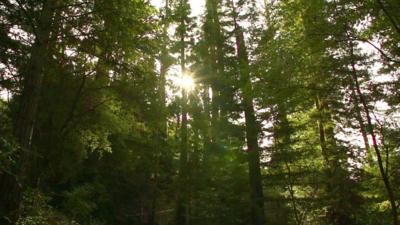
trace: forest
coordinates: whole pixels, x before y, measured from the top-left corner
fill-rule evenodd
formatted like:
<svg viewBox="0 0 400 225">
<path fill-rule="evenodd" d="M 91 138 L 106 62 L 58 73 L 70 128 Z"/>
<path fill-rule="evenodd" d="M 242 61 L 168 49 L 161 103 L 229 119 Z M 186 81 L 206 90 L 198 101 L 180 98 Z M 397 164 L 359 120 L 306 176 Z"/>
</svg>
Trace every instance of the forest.
<svg viewBox="0 0 400 225">
<path fill-rule="evenodd" d="M 0 0 L 0 225 L 400 225 L 400 0 Z"/>
</svg>

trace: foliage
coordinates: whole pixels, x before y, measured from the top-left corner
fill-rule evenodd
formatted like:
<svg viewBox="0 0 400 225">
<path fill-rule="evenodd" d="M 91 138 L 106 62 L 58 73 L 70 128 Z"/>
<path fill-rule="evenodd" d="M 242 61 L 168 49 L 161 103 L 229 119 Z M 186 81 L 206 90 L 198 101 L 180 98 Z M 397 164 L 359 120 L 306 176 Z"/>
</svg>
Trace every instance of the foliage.
<svg viewBox="0 0 400 225">
<path fill-rule="evenodd" d="M 339 225 L 398 225 L 400 190 L 399 102 L 400 28 L 399 3 L 395 0 L 276 0 L 272 1 L 204 0 L 204 13 L 193 17 L 190 0 L 165 0 L 159 9 L 144 0 L 15 0 L 2 0 L 0 7 L 0 224 L 37 225 L 48 224 L 71 225 L 129 224 L 146 225 L 166 224 L 187 225 L 263 225 L 267 224 L 308 225 L 314 224 Z M 185 91 L 174 80 L 182 70 L 191 75 L 195 83 L 195 89 Z"/>
</svg>

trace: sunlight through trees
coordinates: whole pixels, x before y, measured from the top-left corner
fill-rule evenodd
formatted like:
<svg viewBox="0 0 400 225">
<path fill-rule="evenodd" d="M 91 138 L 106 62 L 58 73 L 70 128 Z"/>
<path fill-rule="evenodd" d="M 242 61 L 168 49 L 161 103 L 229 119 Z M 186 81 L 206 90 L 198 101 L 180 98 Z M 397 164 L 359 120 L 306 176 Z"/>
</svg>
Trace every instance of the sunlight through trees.
<svg viewBox="0 0 400 225">
<path fill-rule="evenodd" d="M 0 225 L 267 225 L 399 225 L 400 183 L 400 1 L 394 0 L 99 0 L 0 0 Z"/>
</svg>

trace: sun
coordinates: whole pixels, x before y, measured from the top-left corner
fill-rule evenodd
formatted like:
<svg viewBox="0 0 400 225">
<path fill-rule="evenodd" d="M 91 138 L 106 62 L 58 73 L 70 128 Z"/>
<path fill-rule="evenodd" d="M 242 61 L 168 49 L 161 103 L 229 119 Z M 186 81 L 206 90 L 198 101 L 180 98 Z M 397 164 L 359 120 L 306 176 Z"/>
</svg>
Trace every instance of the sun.
<svg viewBox="0 0 400 225">
<path fill-rule="evenodd" d="M 195 82 L 193 78 L 190 74 L 187 74 L 185 73 L 176 78 L 175 82 L 177 86 L 187 91 L 193 90 L 195 87 Z"/>
</svg>

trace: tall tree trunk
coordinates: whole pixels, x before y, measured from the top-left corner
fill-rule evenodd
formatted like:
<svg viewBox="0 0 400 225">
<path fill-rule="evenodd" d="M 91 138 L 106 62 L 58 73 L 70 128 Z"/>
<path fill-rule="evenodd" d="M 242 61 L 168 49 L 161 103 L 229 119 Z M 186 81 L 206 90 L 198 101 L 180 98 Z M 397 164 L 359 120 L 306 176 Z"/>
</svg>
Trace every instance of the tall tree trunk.
<svg viewBox="0 0 400 225">
<path fill-rule="evenodd" d="M 356 115 L 355 115 L 357 120 L 360 127 L 360 132 L 362 136 L 365 148 L 367 155 L 367 160 L 370 166 L 372 166 L 373 162 L 370 153 L 370 146 L 368 138 L 367 130 L 365 124 L 361 111 L 359 99 L 357 94 L 353 78 L 352 78 L 350 82 L 351 94 L 354 106 L 354 108 Z M 355 68 L 355 66 L 352 61 L 352 73 L 356 73 Z"/>
<path fill-rule="evenodd" d="M 204 169 L 208 170 L 208 157 L 211 144 L 211 139 L 212 133 L 211 135 L 212 124 L 210 123 L 211 119 L 210 111 L 210 89 L 209 85 L 205 85 L 203 98 L 205 119 L 206 126 L 203 132 L 204 140 L 204 144 L 203 161 Z"/>
<path fill-rule="evenodd" d="M 55 5 L 54 5 L 53 1 L 45 1 L 36 28 L 36 38 L 31 50 L 31 56 L 30 63 L 28 68 L 29 74 L 25 75 L 24 78 L 23 88 L 21 98 L 21 103 L 19 113 L 16 122 L 15 136 L 17 137 L 22 147 L 26 149 L 31 149 L 32 140 L 36 119 L 42 86 L 42 82 L 44 75 L 45 68 L 48 66 L 49 60 L 50 36 Z M 33 155 L 28 153 L 29 157 L 25 159 L 26 161 Z"/>
<path fill-rule="evenodd" d="M 234 16 L 236 45 L 238 66 L 242 85 L 241 86 L 244 114 L 245 112 L 246 137 L 248 157 L 249 174 L 251 202 L 251 216 L 253 225 L 265 225 L 265 218 L 264 199 L 260 163 L 260 149 L 258 144 L 259 130 L 256 119 L 253 102 L 252 87 L 250 76 L 250 67 L 246 48 L 243 33 L 240 26 L 238 25 L 236 15 L 236 9 L 232 0 L 232 8 Z"/>
<path fill-rule="evenodd" d="M 180 151 L 179 180 L 178 196 L 176 214 L 176 225 L 188 225 L 188 214 L 187 216 L 188 210 L 188 191 L 189 187 L 188 178 L 188 151 L 187 116 L 187 94 L 185 90 L 182 90 L 182 118 L 180 132 L 180 138 L 181 142 Z"/>
<path fill-rule="evenodd" d="M 35 41 L 30 50 L 31 54 L 27 68 L 23 75 L 23 85 L 18 114 L 16 117 L 14 134 L 18 141 L 22 149 L 20 156 L 21 168 L 18 174 L 18 178 L 11 175 L 2 175 L 0 182 L 0 220 L 1 224 L 7 224 L 15 222 L 19 213 L 19 202 L 21 198 L 21 192 L 28 186 L 34 186 L 36 183 L 36 177 L 35 172 L 37 154 L 32 150 L 32 138 L 33 138 L 41 92 L 42 92 L 42 83 L 45 71 L 49 61 L 50 38 L 53 24 L 52 23 L 57 1 L 44 1 L 36 24 L 32 24 L 32 28 L 35 32 Z M 8 221 L 3 219 L 8 217 Z"/>
<path fill-rule="evenodd" d="M 356 113 L 356 118 L 359 124 L 360 128 L 360 133 L 361 133 L 366 151 L 369 151 L 370 147 L 366 129 L 364 121 L 362 117 L 361 110 L 359 106 L 358 96 L 357 95 L 355 90 L 354 83 L 355 82 L 351 81 L 350 88 L 351 88 L 352 96 L 354 107 L 354 109 Z"/>
<path fill-rule="evenodd" d="M 187 126 L 188 122 L 187 113 L 187 93 L 183 86 L 181 87 L 182 91 L 182 101 L 181 105 L 182 111 L 182 118 L 180 132 L 180 138 L 181 142 L 180 155 L 179 178 L 179 183 L 177 204 L 176 213 L 176 225 L 189 225 L 188 206 L 189 202 L 188 195 L 189 188 L 188 187 L 189 183 L 188 182 L 188 133 Z M 181 72 L 183 75 L 186 71 L 186 57 L 185 53 L 186 49 L 185 38 L 187 34 L 187 25 L 185 21 L 186 16 L 184 10 L 184 4 L 187 4 L 186 0 L 180 0 L 180 5 L 179 9 L 180 13 L 180 59 Z"/>
<path fill-rule="evenodd" d="M 356 90 L 359 99 L 363 107 L 364 112 L 367 120 L 367 127 L 368 131 L 371 136 L 374 150 L 377 157 L 377 161 L 382 180 L 386 189 L 391 207 L 391 212 L 393 221 L 393 225 L 399 225 L 398 213 L 397 209 L 396 202 L 392 186 L 389 177 L 388 173 L 386 173 L 383 163 L 383 161 L 380 150 L 375 132 L 373 127 L 370 110 L 369 110 L 367 102 L 361 90 L 360 85 L 358 81 L 357 71 L 355 67 L 356 64 L 354 58 L 354 51 L 352 43 L 350 47 L 352 70 L 352 77 Z"/>
<path fill-rule="evenodd" d="M 161 134 L 165 139 L 167 136 L 167 121 L 166 116 L 167 118 L 166 111 L 166 77 L 168 70 L 170 66 L 169 57 L 168 46 L 169 36 L 168 38 L 169 18 L 169 0 L 165 0 L 165 12 L 164 12 L 162 37 L 163 45 L 162 47 L 160 61 L 161 65 L 160 69 L 159 88 L 161 109 L 161 113 L 162 115 L 160 128 L 161 132 Z"/>
<path fill-rule="evenodd" d="M 157 125 L 156 130 L 156 140 L 157 144 L 155 156 L 155 162 L 154 173 L 151 178 L 151 195 L 150 212 L 148 225 L 156 225 L 156 216 L 158 195 L 159 183 L 159 179 L 158 175 L 160 171 L 160 162 L 166 154 L 166 147 L 165 147 L 168 136 L 167 118 L 166 101 L 166 77 L 170 66 L 169 57 L 168 45 L 169 37 L 168 39 L 169 17 L 169 0 L 165 0 L 163 24 L 162 25 L 162 42 L 160 60 L 160 71 L 158 83 L 158 94 L 159 92 L 158 104 L 160 108 L 160 115 L 161 117 Z"/>
<path fill-rule="evenodd" d="M 222 47 L 223 43 L 221 43 L 222 38 L 219 18 L 218 11 L 219 6 L 218 1 L 212 0 L 206 0 L 206 12 L 205 31 L 205 39 L 208 44 L 210 68 L 211 68 L 209 80 L 212 91 L 211 102 L 211 141 L 214 143 L 218 143 L 218 138 L 220 131 L 221 105 L 222 104 L 221 99 L 222 92 L 221 88 L 222 82 L 222 76 L 224 71 L 223 60 L 223 56 Z"/>
</svg>

